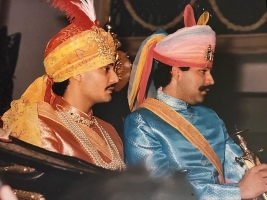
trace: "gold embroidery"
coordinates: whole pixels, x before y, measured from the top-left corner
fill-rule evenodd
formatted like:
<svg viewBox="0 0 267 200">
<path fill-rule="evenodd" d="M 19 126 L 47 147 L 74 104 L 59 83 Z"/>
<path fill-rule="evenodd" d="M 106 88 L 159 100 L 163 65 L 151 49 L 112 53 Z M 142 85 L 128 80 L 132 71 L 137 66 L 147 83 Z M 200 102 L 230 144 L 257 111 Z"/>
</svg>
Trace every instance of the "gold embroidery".
<svg viewBox="0 0 267 200">
<path fill-rule="evenodd" d="M 115 72 L 117 75 L 120 81 L 122 79 L 123 67 L 123 65 L 121 61 L 120 62 L 121 58 L 121 57 L 118 52 L 115 54 L 115 66 L 114 68 Z"/>
<path fill-rule="evenodd" d="M 92 30 L 92 35 L 98 46 L 99 55 L 104 59 L 110 59 L 110 58 L 115 56 L 115 51 L 112 51 L 109 45 L 108 40 L 109 40 L 108 35 L 110 33 L 105 32 L 103 29 L 99 29 L 99 28 L 95 26 L 91 28 Z M 105 36 L 106 34 L 106 38 Z"/>
</svg>

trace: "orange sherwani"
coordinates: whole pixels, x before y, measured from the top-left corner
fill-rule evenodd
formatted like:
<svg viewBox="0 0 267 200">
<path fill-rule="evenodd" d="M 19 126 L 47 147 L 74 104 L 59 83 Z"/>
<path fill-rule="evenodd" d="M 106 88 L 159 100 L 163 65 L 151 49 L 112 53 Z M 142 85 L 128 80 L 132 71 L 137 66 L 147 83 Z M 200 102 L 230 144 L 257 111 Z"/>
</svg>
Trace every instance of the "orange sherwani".
<svg viewBox="0 0 267 200">
<path fill-rule="evenodd" d="M 34 144 L 40 144 L 39 146 L 50 151 L 51 151 L 70 156 L 74 156 L 84 160 L 91 163 L 96 164 L 92 157 L 84 147 L 85 144 L 77 139 L 76 135 L 77 133 L 67 128 L 62 120 L 58 115 L 57 112 L 60 111 L 68 112 L 70 110 L 79 116 L 83 119 L 90 121 L 92 120 L 93 116 L 89 116 L 75 108 L 69 104 L 60 97 L 56 96 L 54 100 L 51 104 L 44 102 L 38 102 L 37 105 L 38 120 L 37 124 L 39 131 L 38 137 L 35 136 L 35 141 L 32 140 L 31 133 L 26 131 L 20 133 L 16 132 L 14 136 L 26 142 Z M 75 122 L 85 134 L 94 148 L 95 148 L 100 156 L 105 162 L 110 163 L 112 159 L 112 154 L 118 152 L 119 156 L 123 163 L 123 145 L 121 140 L 118 134 L 112 125 L 98 118 L 94 117 L 98 124 L 98 126 L 94 123 L 90 125 L 78 122 Z M 104 134 L 101 133 L 101 129 L 99 129 L 100 125 L 107 132 L 110 137 L 111 141 L 115 144 L 115 149 L 110 150 L 110 145 L 108 145 L 108 141 Z"/>
</svg>

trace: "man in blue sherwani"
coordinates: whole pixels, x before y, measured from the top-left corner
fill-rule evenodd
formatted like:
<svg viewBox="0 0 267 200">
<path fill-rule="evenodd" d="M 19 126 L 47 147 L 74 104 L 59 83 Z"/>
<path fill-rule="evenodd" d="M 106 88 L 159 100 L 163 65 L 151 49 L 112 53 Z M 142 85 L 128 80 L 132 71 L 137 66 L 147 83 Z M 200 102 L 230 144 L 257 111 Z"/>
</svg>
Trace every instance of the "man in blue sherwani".
<svg viewBox="0 0 267 200">
<path fill-rule="evenodd" d="M 191 6 L 187 6 L 184 13 L 185 27 L 169 35 L 162 31 L 158 31 L 143 42 L 134 62 L 129 83 L 128 99 L 130 107 L 134 111 L 125 119 L 124 140 L 126 162 L 129 166 L 134 165 L 143 165 L 150 171 L 152 177 L 167 177 L 178 171 L 186 173 L 187 179 L 192 186 L 198 199 L 208 200 L 213 199 L 250 199 L 255 198 L 267 191 L 267 164 L 261 164 L 248 170 L 245 165 L 241 166 L 234 159 L 243 155 L 241 148 L 230 138 L 223 122 L 214 111 L 201 105 L 209 88 L 214 82 L 211 72 L 216 38 L 214 31 L 206 25 L 209 14 L 204 12 L 196 24 Z M 149 98 L 145 100 L 147 91 L 152 91 L 149 87 L 151 74 L 153 74 L 153 82 L 157 90 L 156 99 Z"/>
</svg>

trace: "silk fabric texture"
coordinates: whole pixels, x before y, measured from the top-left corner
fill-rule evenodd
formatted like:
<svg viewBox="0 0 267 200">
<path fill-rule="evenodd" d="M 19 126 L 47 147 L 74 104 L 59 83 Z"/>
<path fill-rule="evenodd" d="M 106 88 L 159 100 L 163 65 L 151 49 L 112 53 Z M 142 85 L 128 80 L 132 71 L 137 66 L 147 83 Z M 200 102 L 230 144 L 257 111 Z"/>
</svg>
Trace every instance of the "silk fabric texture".
<svg viewBox="0 0 267 200">
<path fill-rule="evenodd" d="M 158 90 L 157 95 L 157 99 L 165 103 L 179 113 L 198 129 L 208 141 L 220 159 L 224 169 L 224 173 L 227 184 L 219 185 L 218 173 L 210 161 L 180 133 L 166 122 L 147 109 L 143 108 L 139 108 L 133 112 L 126 118 L 124 126 L 124 146 L 125 150 L 126 164 L 130 166 L 135 165 L 143 165 L 150 171 L 152 177 L 161 177 L 170 176 L 176 171 L 184 171 L 188 180 L 192 185 L 198 198 L 203 200 L 210 199 L 214 200 L 227 199 L 241 199 L 240 190 L 237 184 L 242 177 L 246 170 L 245 166 L 241 167 L 235 160 L 235 158 L 244 154 L 239 146 L 235 144 L 228 134 L 225 126 L 223 122 L 214 111 L 203 106 L 191 106 L 180 100 L 174 98 Z"/>
<path fill-rule="evenodd" d="M 56 97 L 51 105 L 45 102 L 38 102 L 37 105 L 38 114 L 37 125 L 36 123 L 39 134 L 32 138 L 30 134 L 24 134 L 24 132 L 17 133 L 14 136 L 29 143 L 35 144 L 37 140 L 41 147 L 47 150 L 70 156 L 74 156 L 94 164 L 93 160 L 87 152 L 82 148 L 80 143 L 68 129 L 64 125 L 61 120 L 56 113 L 57 107 L 59 106 L 64 109 L 65 112 L 71 109 L 76 111 L 80 116 L 87 120 L 91 120 L 91 116 L 85 114 L 70 105 L 60 97 Z M 90 141 L 98 152 L 104 161 L 108 163 L 111 161 L 111 155 L 109 149 L 105 140 L 101 134 L 99 129 L 94 125 L 89 127 L 85 124 L 77 123 L 77 124 L 84 132 L 87 136 Z M 97 122 L 107 131 L 118 150 L 122 159 L 123 159 L 123 147 L 122 142 L 116 131 L 114 127 L 100 119 L 96 118 Z"/>
</svg>

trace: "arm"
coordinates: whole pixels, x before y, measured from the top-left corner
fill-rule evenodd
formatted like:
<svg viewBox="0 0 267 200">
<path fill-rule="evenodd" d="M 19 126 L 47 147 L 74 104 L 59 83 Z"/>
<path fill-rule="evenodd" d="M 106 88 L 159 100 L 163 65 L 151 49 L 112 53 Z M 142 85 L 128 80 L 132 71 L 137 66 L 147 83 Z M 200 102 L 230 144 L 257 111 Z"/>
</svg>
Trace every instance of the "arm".
<svg viewBox="0 0 267 200">
<path fill-rule="evenodd" d="M 162 146 L 155 135 L 147 120 L 137 112 L 132 113 L 126 118 L 124 126 L 124 144 L 125 152 L 126 164 L 130 166 L 139 165 L 144 166 L 147 170 L 151 172 L 151 176 L 156 177 L 161 177 L 165 176 L 169 174 L 169 163 L 166 156 L 162 150 Z"/>
<path fill-rule="evenodd" d="M 239 165 L 235 160 L 235 154 L 230 150 L 234 147 L 237 153 L 242 153 L 238 145 L 234 144 L 232 140 L 226 141 L 226 130 L 221 120 L 216 118 L 217 115 L 213 115 L 209 118 L 213 117 L 210 121 L 214 126 L 210 129 L 207 127 L 203 128 L 203 134 L 208 138 L 210 143 L 221 160 L 224 170 L 226 168 L 229 170 L 226 172 L 224 171 L 224 175 L 227 180 L 225 184 L 219 184 L 218 178 L 218 174 L 215 169 L 213 165 L 204 156 L 195 160 L 196 164 L 190 166 L 188 177 L 189 182 L 192 184 L 199 199 L 204 199 L 202 200 L 211 199 L 218 200 L 223 199 L 227 200 L 236 199 L 241 199 L 240 188 L 239 190 L 238 182 L 241 178 L 244 173 L 245 169 L 242 169 Z M 232 160 L 225 160 L 231 155 Z M 234 175 L 231 177 L 231 181 L 229 181 L 229 174 Z M 237 167 L 241 168 L 240 171 L 237 171 Z M 229 141 L 231 148 L 227 144 Z M 188 159 L 190 162 L 190 156 Z"/>
</svg>

